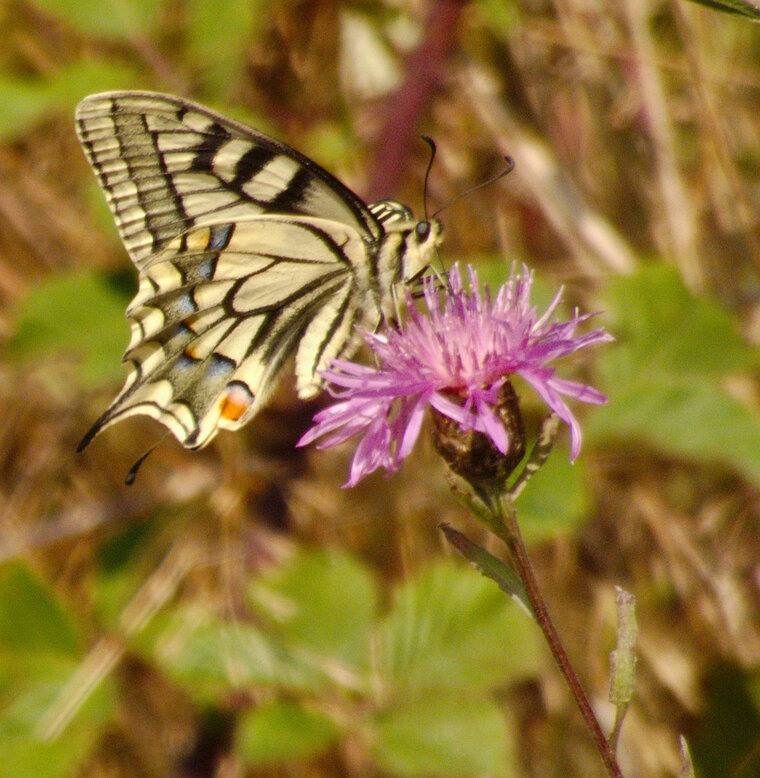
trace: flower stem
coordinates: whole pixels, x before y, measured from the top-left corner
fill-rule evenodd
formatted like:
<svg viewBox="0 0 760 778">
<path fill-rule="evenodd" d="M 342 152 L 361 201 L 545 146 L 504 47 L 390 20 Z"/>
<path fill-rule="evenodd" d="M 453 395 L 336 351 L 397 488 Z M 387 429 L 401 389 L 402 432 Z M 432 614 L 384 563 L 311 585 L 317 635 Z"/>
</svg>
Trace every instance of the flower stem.
<svg viewBox="0 0 760 778">
<path fill-rule="evenodd" d="M 561 643 L 542 596 L 529 559 L 519 526 L 514 506 L 510 498 L 496 496 L 490 501 L 493 508 L 493 522 L 491 526 L 493 530 L 507 546 L 517 568 L 517 572 L 523 584 L 536 619 L 543 632 L 553 656 L 570 689 L 571 693 L 598 748 L 608 773 L 613 778 L 624 778 L 613 750 L 602 730 L 579 680 Z"/>
</svg>

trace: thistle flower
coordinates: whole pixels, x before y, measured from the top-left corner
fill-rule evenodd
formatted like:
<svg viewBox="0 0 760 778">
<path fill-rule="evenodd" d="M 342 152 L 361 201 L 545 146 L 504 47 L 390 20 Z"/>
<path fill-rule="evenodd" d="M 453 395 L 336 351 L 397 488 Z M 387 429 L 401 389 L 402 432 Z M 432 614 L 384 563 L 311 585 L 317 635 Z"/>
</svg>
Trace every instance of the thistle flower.
<svg viewBox="0 0 760 778">
<path fill-rule="evenodd" d="M 575 335 L 578 325 L 590 317 L 576 314 L 567 322 L 550 321 L 561 299 L 561 289 L 541 317 L 529 302 L 533 276 L 524 265 L 520 274 L 513 266 L 510 276 L 492 301 L 488 289 L 481 293 L 476 272 L 468 266 L 469 288 L 465 290 L 459 268 L 454 266 L 449 275 L 449 287 L 441 292 L 430 277 L 423 283 L 427 313 L 418 312 L 410 302 L 408 319 L 396 328 L 390 327 L 379 333 L 363 333 L 378 360 L 375 368 L 337 359 L 322 374 L 337 402 L 316 414 L 314 426 L 297 442 L 301 447 L 321 438 L 317 448 L 328 448 L 360 436 L 346 486 L 351 486 L 379 467 L 394 473 L 417 441 L 427 406 L 457 423 L 462 430 L 484 434 L 501 454 L 507 456 L 514 434 L 503 422 L 504 414 L 499 412 L 511 374 L 517 374 L 531 384 L 550 409 L 571 427 L 571 462 L 579 454 L 582 436 L 579 424 L 561 395 L 592 404 L 606 403 L 606 397 L 589 386 L 556 377 L 550 362 L 587 346 L 613 340 L 601 327 L 583 335 Z"/>
</svg>

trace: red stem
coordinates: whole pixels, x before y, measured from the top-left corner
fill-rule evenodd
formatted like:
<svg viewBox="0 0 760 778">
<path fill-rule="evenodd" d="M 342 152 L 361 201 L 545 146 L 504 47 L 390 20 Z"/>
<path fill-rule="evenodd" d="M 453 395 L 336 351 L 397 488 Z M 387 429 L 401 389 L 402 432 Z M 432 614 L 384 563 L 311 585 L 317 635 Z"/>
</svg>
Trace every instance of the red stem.
<svg viewBox="0 0 760 778">
<path fill-rule="evenodd" d="M 599 750 L 609 775 L 615 778 L 624 778 L 610 744 L 602 730 L 578 678 L 562 645 L 538 586 L 521 534 L 514 510 L 501 511 L 501 503 L 497 500 L 500 522 L 505 531 L 504 535 L 500 534 L 510 550 L 517 567 L 517 571 L 524 586 L 534 614 L 543 632 L 553 656 L 569 687 L 572 695 Z"/>
<path fill-rule="evenodd" d="M 423 40 L 408 58 L 406 65 L 406 79 L 387 105 L 385 126 L 380 131 L 367 186 L 366 199 L 371 202 L 392 196 L 398 189 L 402 174 L 406 167 L 410 148 L 417 132 L 423 111 L 440 83 L 442 66 L 456 41 L 456 27 L 462 11 L 468 0 L 439 0 L 432 4 Z"/>
</svg>

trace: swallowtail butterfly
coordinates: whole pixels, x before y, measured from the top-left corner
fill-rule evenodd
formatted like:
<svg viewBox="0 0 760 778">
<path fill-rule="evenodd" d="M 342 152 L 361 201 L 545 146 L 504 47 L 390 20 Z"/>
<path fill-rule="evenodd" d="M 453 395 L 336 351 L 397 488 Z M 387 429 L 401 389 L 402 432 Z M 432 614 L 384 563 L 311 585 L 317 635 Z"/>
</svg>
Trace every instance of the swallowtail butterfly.
<svg viewBox="0 0 760 778">
<path fill-rule="evenodd" d="M 131 369 L 123 389 L 79 444 L 80 451 L 104 428 L 133 414 L 147 414 L 165 425 L 186 448 L 201 448 L 221 429 L 239 429 L 262 407 L 287 361 L 293 356 L 298 396 L 309 399 L 320 390 L 319 372 L 334 358 L 349 356 L 358 345 L 356 325 L 372 330 L 395 313 L 395 287 L 415 281 L 429 264 L 442 235 L 437 219 L 415 221 L 410 209 L 392 200 L 368 205 L 319 165 L 281 142 L 179 97 L 131 91 L 91 95 L 78 104 L 75 117 L 79 139 L 100 183 L 126 249 L 139 271 L 139 290 L 127 310 L 132 336 L 123 359 Z"/>
</svg>

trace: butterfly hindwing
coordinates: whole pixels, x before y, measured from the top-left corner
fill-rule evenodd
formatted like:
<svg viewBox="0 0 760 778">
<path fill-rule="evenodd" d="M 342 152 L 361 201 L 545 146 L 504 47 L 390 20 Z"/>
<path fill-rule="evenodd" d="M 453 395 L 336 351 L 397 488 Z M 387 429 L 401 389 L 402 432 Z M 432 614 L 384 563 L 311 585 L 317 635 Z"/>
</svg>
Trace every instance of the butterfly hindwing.
<svg viewBox="0 0 760 778">
<path fill-rule="evenodd" d="M 149 92 L 113 92 L 88 96 L 79 104 L 76 114 L 77 130 L 81 143 L 105 193 L 124 244 L 138 266 L 176 236 L 196 226 L 240 219 L 263 213 L 315 216 L 347 224 L 370 239 L 377 240 L 382 231 L 373 215 L 359 197 L 314 162 L 280 142 L 186 100 Z"/>
<path fill-rule="evenodd" d="M 131 369 L 125 387 L 91 432 L 86 442 L 103 428 L 133 414 L 146 414 L 163 422 L 186 447 L 202 447 L 219 428 L 234 429 L 245 423 L 267 398 L 285 361 L 295 352 L 297 387 L 302 398 L 312 396 L 320 386 L 316 371 L 350 347 L 352 331 L 357 317 L 355 279 L 349 252 L 355 256 L 364 251 L 361 237 L 351 228 L 333 221 L 300 217 L 265 217 L 195 229 L 171 242 L 142 268 L 139 292 L 127 310 L 133 336 L 124 357 Z"/>
</svg>

